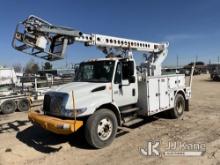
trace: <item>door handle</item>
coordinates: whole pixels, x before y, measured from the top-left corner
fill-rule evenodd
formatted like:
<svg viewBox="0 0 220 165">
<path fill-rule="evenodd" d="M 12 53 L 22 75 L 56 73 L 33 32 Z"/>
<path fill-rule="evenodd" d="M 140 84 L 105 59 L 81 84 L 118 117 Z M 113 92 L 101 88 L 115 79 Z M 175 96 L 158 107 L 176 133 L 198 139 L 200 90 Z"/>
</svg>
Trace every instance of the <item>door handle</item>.
<svg viewBox="0 0 220 165">
<path fill-rule="evenodd" d="M 135 96 L 136 95 L 136 91 L 133 87 L 132 92 L 132 96 Z"/>
<path fill-rule="evenodd" d="M 116 90 L 115 89 L 114 94 L 118 94 L 119 92 L 120 91 Z"/>
</svg>

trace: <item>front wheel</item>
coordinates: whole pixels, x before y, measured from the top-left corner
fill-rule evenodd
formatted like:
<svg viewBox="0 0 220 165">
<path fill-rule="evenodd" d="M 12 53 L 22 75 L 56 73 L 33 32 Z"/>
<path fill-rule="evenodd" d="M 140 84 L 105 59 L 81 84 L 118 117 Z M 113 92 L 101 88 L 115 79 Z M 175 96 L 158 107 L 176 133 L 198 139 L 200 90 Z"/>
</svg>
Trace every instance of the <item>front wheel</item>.
<svg viewBox="0 0 220 165">
<path fill-rule="evenodd" d="M 88 143 L 92 146 L 96 148 L 102 148 L 111 144 L 115 137 L 117 131 L 118 123 L 117 125 L 117 120 L 115 114 L 111 111 L 107 109 L 99 109 L 99 110 L 89 117 L 86 123 L 85 130 L 85 137 Z"/>
<path fill-rule="evenodd" d="M 174 104 L 174 108 L 171 110 L 170 111 L 170 115 L 171 117 L 177 119 L 175 118 L 180 118 L 183 114 L 184 110 L 185 112 L 186 105 L 185 100 L 183 96 L 184 95 L 178 94 L 177 94 L 175 98 Z"/>
</svg>

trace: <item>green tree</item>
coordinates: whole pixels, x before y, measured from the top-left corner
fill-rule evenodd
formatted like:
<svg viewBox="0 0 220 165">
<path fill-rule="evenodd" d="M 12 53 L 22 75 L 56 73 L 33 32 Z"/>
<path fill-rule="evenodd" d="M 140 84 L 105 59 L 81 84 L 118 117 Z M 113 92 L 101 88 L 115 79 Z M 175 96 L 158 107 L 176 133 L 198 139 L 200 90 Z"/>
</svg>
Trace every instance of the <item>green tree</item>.
<svg viewBox="0 0 220 165">
<path fill-rule="evenodd" d="M 52 68 L 52 64 L 48 63 L 50 62 L 45 62 L 44 67 L 43 65 L 44 70 L 51 70 Z"/>
<path fill-rule="evenodd" d="M 39 67 L 38 63 L 37 63 L 32 59 L 26 64 L 25 69 L 25 73 L 32 74 L 37 74 L 39 70 L 40 67 Z"/>
<path fill-rule="evenodd" d="M 16 73 L 17 72 L 22 72 L 22 68 L 23 69 L 21 64 L 17 63 L 18 64 L 14 64 L 13 67 Z"/>
</svg>

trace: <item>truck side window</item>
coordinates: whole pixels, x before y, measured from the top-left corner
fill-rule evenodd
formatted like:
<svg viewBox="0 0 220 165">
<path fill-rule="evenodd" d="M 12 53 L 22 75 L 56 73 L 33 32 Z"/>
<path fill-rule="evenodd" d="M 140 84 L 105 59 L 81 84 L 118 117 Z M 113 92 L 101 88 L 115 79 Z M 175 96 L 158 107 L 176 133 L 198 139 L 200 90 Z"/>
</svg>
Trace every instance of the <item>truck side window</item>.
<svg viewBox="0 0 220 165">
<path fill-rule="evenodd" d="M 120 61 L 117 65 L 117 68 L 116 69 L 114 83 L 116 84 L 120 84 L 122 80 L 122 65 L 121 67 L 122 63 Z"/>
<path fill-rule="evenodd" d="M 123 64 L 122 67 L 122 79 L 124 80 L 128 80 L 133 74 L 134 76 L 134 62 L 132 61 L 128 61 L 121 63 Z"/>
</svg>

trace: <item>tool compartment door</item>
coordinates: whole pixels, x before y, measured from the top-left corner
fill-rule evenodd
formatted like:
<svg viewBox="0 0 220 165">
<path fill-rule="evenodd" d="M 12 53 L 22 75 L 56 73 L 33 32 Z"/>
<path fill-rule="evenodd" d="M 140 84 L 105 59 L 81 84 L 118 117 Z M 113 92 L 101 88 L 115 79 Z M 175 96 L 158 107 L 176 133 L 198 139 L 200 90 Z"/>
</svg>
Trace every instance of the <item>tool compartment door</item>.
<svg viewBox="0 0 220 165">
<path fill-rule="evenodd" d="M 160 101 L 159 99 L 160 107 L 160 111 L 162 111 L 166 109 L 168 109 L 169 105 L 169 101 L 168 88 L 168 81 L 167 77 L 163 77 L 165 78 L 160 78 L 159 84 L 160 94 L 159 93 L 160 97 Z"/>
<path fill-rule="evenodd" d="M 178 78 L 178 87 L 185 87 L 185 75 L 180 75 L 176 78 Z"/>
<path fill-rule="evenodd" d="M 148 111 L 149 115 L 151 115 L 157 113 L 159 110 L 159 83 L 158 78 L 149 78 L 147 82 L 148 91 L 147 98 L 148 108 L 149 106 Z"/>
</svg>

